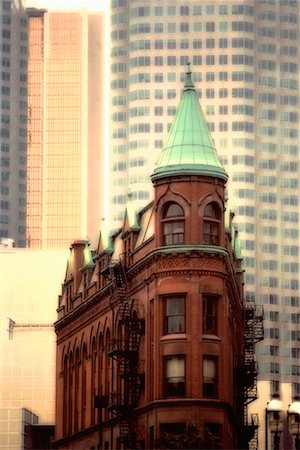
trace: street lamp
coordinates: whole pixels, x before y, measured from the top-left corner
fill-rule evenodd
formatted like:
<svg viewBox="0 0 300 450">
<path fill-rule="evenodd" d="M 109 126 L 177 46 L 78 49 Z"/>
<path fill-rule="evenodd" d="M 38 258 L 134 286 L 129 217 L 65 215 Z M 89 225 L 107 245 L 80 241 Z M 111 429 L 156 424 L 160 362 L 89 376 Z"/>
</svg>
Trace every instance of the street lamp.
<svg viewBox="0 0 300 450">
<path fill-rule="evenodd" d="M 268 421 L 270 431 L 273 437 L 274 450 L 279 450 L 280 446 L 280 433 L 283 431 L 284 427 L 283 421 L 281 416 L 282 416 L 283 405 L 281 399 L 280 401 L 279 396 L 274 396 L 272 400 L 267 404 L 266 413 L 266 426 Z M 267 447 L 267 438 L 266 440 L 266 449 Z M 266 431 L 266 437 L 267 435 L 267 429 Z"/>
<path fill-rule="evenodd" d="M 300 450 L 300 400 L 297 396 L 294 401 L 290 406 L 289 404 L 288 413 L 288 417 L 289 431 L 295 438 L 295 448 L 296 450 Z"/>
</svg>

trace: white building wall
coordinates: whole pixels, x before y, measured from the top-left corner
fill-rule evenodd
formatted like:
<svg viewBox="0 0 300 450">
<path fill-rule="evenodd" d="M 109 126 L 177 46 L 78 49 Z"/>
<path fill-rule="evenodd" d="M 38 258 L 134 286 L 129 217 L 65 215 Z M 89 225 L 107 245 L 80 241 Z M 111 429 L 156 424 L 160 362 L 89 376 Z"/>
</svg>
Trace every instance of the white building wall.
<svg viewBox="0 0 300 450">
<path fill-rule="evenodd" d="M 53 324 L 56 319 L 57 301 L 67 262 L 67 251 L 33 251 L 25 249 L 1 249 L 0 249 L 0 426 L 0 449 L 7 450 L 20 450 L 23 444 L 22 429 L 22 409 L 26 409 L 38 416 L 39 424 L 54 424 L 55 402 L 55 373 L 56 337 Z"/>
</svg>

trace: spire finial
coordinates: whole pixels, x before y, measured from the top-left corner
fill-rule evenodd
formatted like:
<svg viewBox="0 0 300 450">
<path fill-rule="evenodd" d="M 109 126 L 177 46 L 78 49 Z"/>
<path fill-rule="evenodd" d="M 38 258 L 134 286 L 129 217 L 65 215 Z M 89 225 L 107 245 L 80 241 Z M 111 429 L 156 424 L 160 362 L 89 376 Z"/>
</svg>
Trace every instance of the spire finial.
<svg viewBox="0 0 300 450">
<path fill-rule="evenodd" d="M 194 85 L 191 78 L 192 71 L 191 70 L 191 63 L 189 62 L 187 62 L 186 81 L 185 79 L 184 91 L 189 90 L 195 90 Z"/>
</svg>

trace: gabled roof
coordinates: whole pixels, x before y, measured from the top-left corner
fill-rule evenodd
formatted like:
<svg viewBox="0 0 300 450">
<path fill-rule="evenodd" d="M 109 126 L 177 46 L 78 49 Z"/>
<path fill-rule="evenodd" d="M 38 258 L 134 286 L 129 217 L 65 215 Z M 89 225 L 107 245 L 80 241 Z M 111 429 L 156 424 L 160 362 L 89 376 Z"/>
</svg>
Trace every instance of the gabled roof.
<svg viewBox="0 0 300 450">
<path fill-rule="evenodd" d="M 191 72 L 189 68 L 183 92 L 177 112 L 166 142 L 157 165 L 151 177 L 152 181 L 171 176 L 178 175 L 200 175 L 217 177 L 227 182 L 228 176 L 219 158 L 216 150 L 196 93 L 195 88 L 191 79 Z"/>
<path fill-rule="evenodd" d="M 106 224 L 103 222 L 101 225 L 98 242 L 97 253 L 98 254 L 100 254 L 104 252 L 110 254 L 113 252 L 113 245 L 112 232 L 110 232 L 107 228 Z"/>
<path fill-rule="evenodd" d="M 140 227 L 139 223 L 138 214 L 136 210 L 136 208 L 133 202 L 129 200 L 126 206 L 123 223 L 123 227 L 124 231 L 128 230 L 135 231 L 139 231 Z"/>
</svg>

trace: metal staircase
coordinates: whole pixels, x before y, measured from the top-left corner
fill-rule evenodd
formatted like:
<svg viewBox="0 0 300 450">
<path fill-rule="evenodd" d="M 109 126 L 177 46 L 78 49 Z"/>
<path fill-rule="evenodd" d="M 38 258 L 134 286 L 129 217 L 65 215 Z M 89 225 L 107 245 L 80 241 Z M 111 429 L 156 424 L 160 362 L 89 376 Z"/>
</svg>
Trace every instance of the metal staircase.
<svg viewBox="0 0 300 450">
<path fill-rule="evenodd" d="M 245 357 L 244 366 L 242 369 L 242 377 L 244 384 L 244 427 L 249 450 L 258 450 L 258 414 L 251 414 L 250 422 L 248 419 L 248 405 L 257 398 L 257 373 L 258 375 L 257 363 L 255 359 L 255 344 L 264 339 L 263 318 L 263 307 L 252 302 L 244 302 L 244 309 L 245 341 Z"/>
<path fill-rule="evenodd" d="M 112 302 L 116 305 L 118 316 L 118 335 L 111 340 L 108 351 L 108 355 L 116 361 L 117 375 L 116 391 L 112 392 L 109 397 L 107 408 L 120 419 L 119 425 L 120 433 L 120 441 L 126 449 L 136 449 L 143 448 L 143 441 L 138 439 L 137 426 L 134 416 L 134 410 L 138 405 L 140 394 L 144 387 L 144 375 L 143 366 L 139 358 L 139 349 L 141 338 L 145 332 L 145 322 L 139 313 L 137 301 L 129 300 L 127 294 L 127 281 L 124 266 L 121 261 L 111 261 L 108 267 L 108 275 L 111 280 L 114 292 Z"/>
</svg>

